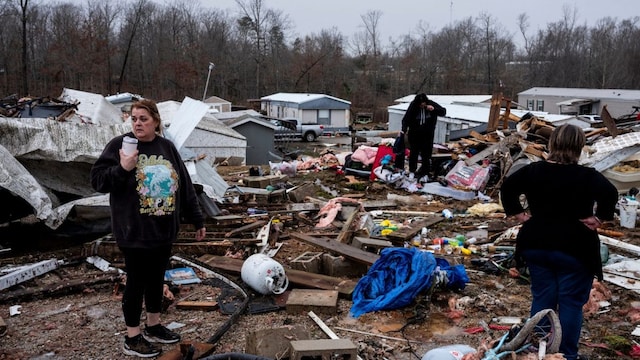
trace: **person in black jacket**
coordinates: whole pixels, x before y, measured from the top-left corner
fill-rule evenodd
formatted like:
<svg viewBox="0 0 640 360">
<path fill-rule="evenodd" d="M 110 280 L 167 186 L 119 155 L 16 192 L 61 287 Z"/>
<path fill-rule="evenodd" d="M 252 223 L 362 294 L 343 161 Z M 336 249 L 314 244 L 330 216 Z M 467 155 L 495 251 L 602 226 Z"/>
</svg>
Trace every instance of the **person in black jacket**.
<svg viewBox="0 0 640 360">
<path fill-rule="evenodd" d="M 155 101 L 142 100 L 132 105 L 131 119 L 133 132 L 115 137 L 106 146 L 90 172 L 91 184 L 96 191 L 110 194 L 111 219 L 113 236 L 124 256 L 127 278 L 122 301 L 122 307 L 127 330 L 123 350 L 125 354 L 143 357 L 155 357 L 162 351 L 150 342 L 173 343 L 180 341 L 180 335 L 164 327 L 159 320 L 163 296 L 164 276 L 171 254 L 172 244 L 177 236 L 182 215 L 195 225 L 197 241 L 205 237 L 204 218 L 199 206 L 194 187 L 178 151 L 171 141 L 161 136 L 161 120 Z M 121 149 L 125 136 L 137 138 L 137 149 L 130 152 Z M 143 332 L 140 327 L 143 299 L 146 312 L 146 326 Z"/>
<path fill-rule="evenodd" d="M 578 347 L 583 317 L 582 307 L 588 301 L 594 277 L 603 278 L 599 236 L 597 230 L 604 220 L 612 220 L 618 196 L 617 189 L 596 169 L 579 165 L 578 161 L 586 141 L 583 130 L 569 123 L 554 129 L 549 140 L 549 155 L 547 161 L 534 162 L 516 171 L 505 179 L 500 191 L 503 208 L 508 216 L 514 216 L 523 224 L 517 235 L 515 256 L 518 268 L 527 266 L 530 274 L 532 299 L 531 316 L 544 309 L 552 309 L 558 311 L 562 332 L 560 350 L 568 360 L 580 359 Z M 523 207 L 520 196 L 525 195 L 528 206 L 527 212 Z M 515 276 L 520 273 L 514 268 L 509 271 Z"/>
<path fill-rule="evenodd" d="M 438 116 L 446 116 L 446 109 L 428 98 L 426 94 L 421 93 L 416 95 L 414 99 L 410 104 L 402 120 L 401 134 L 407 134 L 408 139 L 409 153 L 409 172 L 415 176 L 415 178 L 420 178 L 428 174 L 431 170 L 431 161 L 435 131 Z M 418 170 L 418 158 L 421 157 L 421 166 Z"/>
</svg>

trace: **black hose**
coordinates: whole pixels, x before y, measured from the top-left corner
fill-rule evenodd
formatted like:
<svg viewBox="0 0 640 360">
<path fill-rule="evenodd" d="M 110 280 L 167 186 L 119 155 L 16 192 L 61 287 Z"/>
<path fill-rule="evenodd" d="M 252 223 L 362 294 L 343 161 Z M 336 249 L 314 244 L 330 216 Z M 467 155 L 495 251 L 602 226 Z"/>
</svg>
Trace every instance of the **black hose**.
<svg viewBox="0 0 640 360">
<path fill-rule="evenodd" d="M 204 358 L 200 358 L 200 360 L 271 360 L 273 359 L 251 354 L 239 353 L 225 353 L 223 354 L 217 354 L 208 356 Z"/>
</svg>

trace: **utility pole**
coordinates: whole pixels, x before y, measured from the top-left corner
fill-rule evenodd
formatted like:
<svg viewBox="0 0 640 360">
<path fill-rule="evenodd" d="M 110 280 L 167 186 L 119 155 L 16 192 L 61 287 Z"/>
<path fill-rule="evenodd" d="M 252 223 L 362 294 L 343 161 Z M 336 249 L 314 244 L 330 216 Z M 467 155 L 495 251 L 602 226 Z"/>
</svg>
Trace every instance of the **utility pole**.
<svg viewBox="0 0 640 360">
<path fill-rule="evenodd" d="M 206 96 L 210 78 L 210 76 L 212 69 L 216 66 L 211 62 L 210 61 L 208 68 L 208 74 L 204 91 L 202 99 L 202 101 L 204 101 Z"/>
</svg>

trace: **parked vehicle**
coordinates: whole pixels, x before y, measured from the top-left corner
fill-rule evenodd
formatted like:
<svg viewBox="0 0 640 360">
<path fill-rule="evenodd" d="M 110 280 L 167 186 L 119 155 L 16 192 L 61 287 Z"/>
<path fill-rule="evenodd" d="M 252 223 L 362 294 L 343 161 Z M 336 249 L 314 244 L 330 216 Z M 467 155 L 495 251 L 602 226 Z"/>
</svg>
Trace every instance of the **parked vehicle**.
<svg viewBox="0 0 640 360">
<path fill-rule="evenodd" d="M 590 124 L 599 123 L 603 122 L 600 116 L 601 115 L 594 114 L 590 115 L 584 114 L 582 115 L 578 115 L 577 118 L 586 122 Z"/>
<path fill-rule="evenodd" d="M 270 122 L 278 127 L 275 132 L 275 136 L 276 140 L 288 140 L 301 139 L 302 141 L 311 142 L 315 141 L 319 136 L 323 135 L 324 129 L 324 125 L 310 124 L 301 124 L 300 120 L 293 118 L 288 118 L 284 119 L 270 119 Z"/>
</svg>

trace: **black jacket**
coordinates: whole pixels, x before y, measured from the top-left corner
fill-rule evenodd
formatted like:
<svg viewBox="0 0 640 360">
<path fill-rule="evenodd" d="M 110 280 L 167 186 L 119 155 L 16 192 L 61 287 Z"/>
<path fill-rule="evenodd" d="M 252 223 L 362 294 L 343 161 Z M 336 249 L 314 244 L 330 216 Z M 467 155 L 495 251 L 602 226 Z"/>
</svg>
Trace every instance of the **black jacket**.
<svg viewBox="0 0 640 360">
<path fill-rule="evenodd" d="M 435 102 L 431 100 L 427 100 L 427 105 L 431 105 L 434 107 L 434 111 L 429 111 L 420 107 L 420 103 L 415 100 L 413 100 L 402 119 L 402 131 L 411 133 L 411 132 L 424 134 L 429 132 L 433 133 L 436 126 L 438 116 L 446 116 L 446 109 Z"/>
<path fill-rule="evenodd" d="M 520 195 L 525 194 L 531 215 L 530 219 L 522 225 L 517 237 L 516 248 L 516 259 L 522 264 L 520 257 L 524 249 L 557 250 L 573 256 L 587 266 L 598 278 L 602 280 L 602 270 L 600 256 L 600 245 L 598 233 L 585 226 L 580 220 L 594 215 L 594 205 L 596 217 L 605 220 L 612 220 L 618 196 L 617 189 L 600 173 L 596 169 L 574 164 L 560 164 L 538 161 L 520 169 L 505 179 L 500 192 L 502 204 L 506 214 L 510 216 L 523 212 Z"/>
<path fill-rule="evenodd" d="M 204 227 L 204 218 L 200 209 L 193 184 L 178 151 L 171 141 L 159 136 L 150 142 L 138 142 L 139 153 L 136 168 L 128 172 L 120 166 L 119 151 L 124 135 L 112 139 L 106 146 L 98 160 L 94 164 L 90 172 L 91 184 L 96 191 L 110 194 L 111 219 L 113 236 L 120 247 L 151 248 L 171 244 L 177 237 L 181 216 L 183 216 L 198 229 Z M 127 136 L 134 137 L 131 132 Z"/>
</svg>

